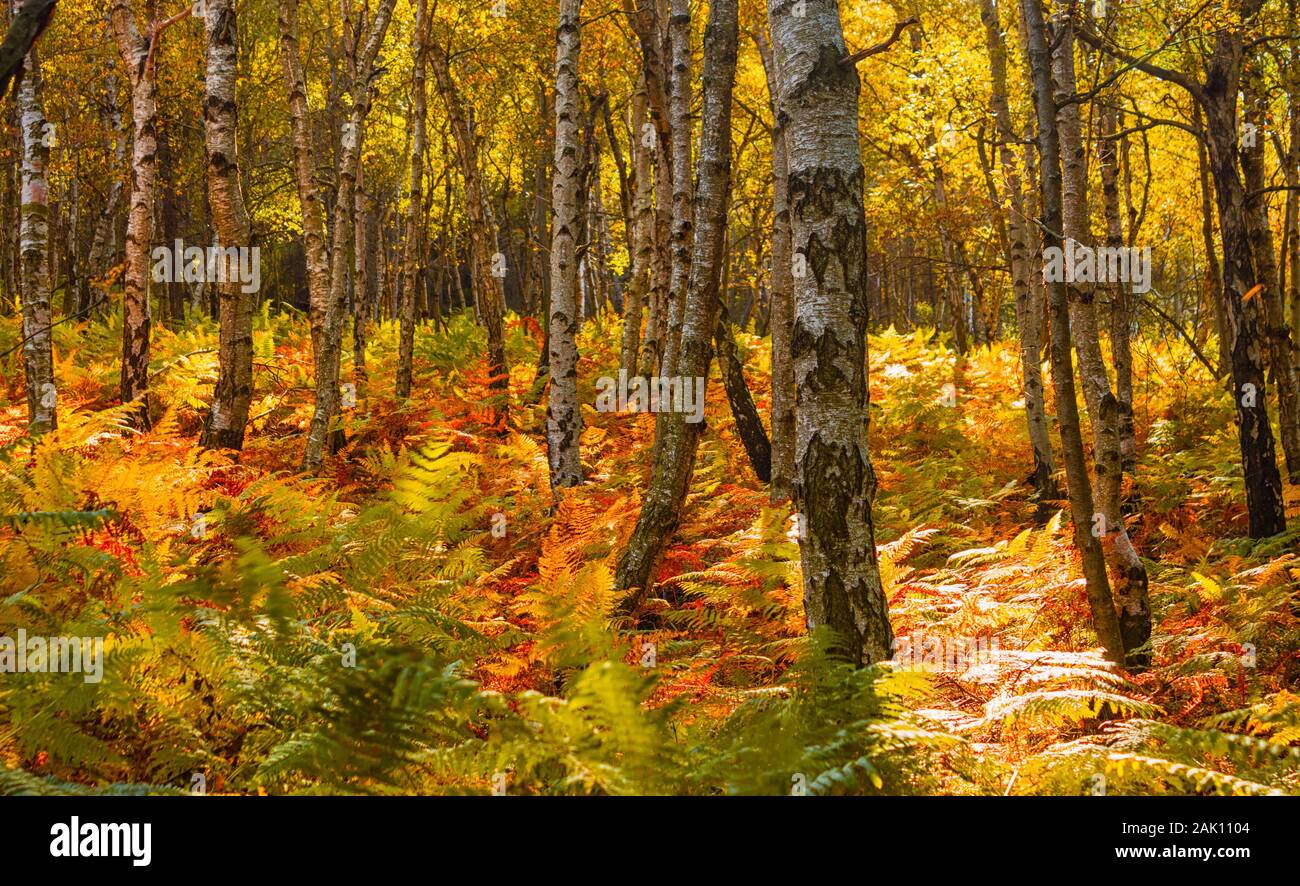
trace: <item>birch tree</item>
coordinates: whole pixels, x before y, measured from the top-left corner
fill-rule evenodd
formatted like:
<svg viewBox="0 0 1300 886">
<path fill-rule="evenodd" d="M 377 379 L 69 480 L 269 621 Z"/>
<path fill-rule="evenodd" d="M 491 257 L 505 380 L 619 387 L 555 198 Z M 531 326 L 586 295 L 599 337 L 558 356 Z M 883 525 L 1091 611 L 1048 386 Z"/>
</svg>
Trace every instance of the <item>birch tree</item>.
<svg viewBox="0 0 1300 886">
<path fill-rule="evenodd" d="M 772 141 L 773 202 L 772 206 L 770 292 L 771 369 L 771 445 L 772 449 L 771 498 L 774 503 L 790 499 L 794 468 L 795 424 L 794 398 L 795 390 L 791 342 L 794 320 L 793 278 L 788 188 L 788 164 L 784 121 L 776 110 L 780 78 L 768 38 L 759 30 L 753 36 L 764 66 L 773 121 Z"/>
<path fill-rule="evenodd" d="M 204 0 L 204 23 L 206 58 L 204 117 L 208 195 L 214 229 L 223 249 L 247 248 L 251 241 L 251 228 L 241 188 L 237 142 L 238 113 L 236 99 L 237 50 L 238 40 L 236 10 L 233 0 Z M 257 294 L 246 289 L 235 274 L 227 273 L 224 281 L 218 283 L 219 307 L 219 375 L 201 443 L 209 448 L 241 449 L 252 397 L 253 354 L 252 317 Z"/>
<path fill-rule="evenodd" d="M 1136 652 L 1147 644 L 1151 631 L 1147 572 L 1130 539 L 1121 507 L 1122 473 L 1120 405 L 1112 389 L 1100 342 L 1094 283 L 1067 280 L 1069 326 L 1078 359 L 1078 372 L 1093 431 L 1096 513 L 1088 519 L 1089 532 L 1099 536 L 1113 582 L 1115 602 L 1119 605 L 1119 622 L 1124 649 L 1131 664 L 1143 664 L 1149 656 Z M 1074 22 L 1065 12 L 1056 19 L 1052 58 L 1057 116 L 1056 126 L 1062 169 L 1062 195 L 1063 231 L 1068 249 L 1071 241 L 1086 247 L 1092 247 L 1085 148 L 1076 85 L 1074 50 Z M 1058 386 L 1061 381 L 1054 366 L 1053 379 Z"/>
<path fill-rule="evenodd" d="M 672 207 L 670 283 L 667 295 L 668 308 L 667 329 L 661 374 L 667 376 L 679 375 L 677 364 L 691 274 L 692 234 L 694 203 L 692 175 L 691 76 L 691 29 L 690 0 L 670 0 L 670 13 L 668 28 L 671 49 L 671 84 L 670 107 Z"/>
<path fill-rule="evenodd" d="M 338 393 L 337 353 L 331 356 L 329 346 L 331 329 L 342 321 L 336 316 L 342 306 L 332 305 L 330 290 L 330 262 L 327 250 L 323 199 L 318 190 L 315 178 L 317 160 L 311 132 L 305 80 L 299 45 L 298 0 L 282 0 L 278 8 L 278 26 L 283 74 L 288 97 L 293 145 L 294 176 L 299 198 L 304 239 L 304 253 L 309 296 L 309 318 L 313 348 L 313 360 L 316 377 L 316 411 L 331 417 L 337 409 Z M 324 431 L 315 437 L 316 427 L 314 418 L 302 464 L 305 469 L 314 470 L 323 459 Z"/>
<path fill-rule="evenodd" d="M 37 50 L 33 48 L 27 56 L 23 78 L 17 93 L 22 148 L 19 249 L 22 304 L 22 344 L 30 433 L 34 436 L 54 430 L 57 424 L 57 392 L 53 368 L 49 228 L 49 189 L 46 171 L 52 130 L 45 117 L 42 102 L 42 80 Z"/>
<path fill-rule="evenodd" d="M 500 281 L 494 272 L 495 227 L 480 169 L 477 135 L 471 128 L 465 106 L 451 73 L 449 49 L 445 41 L 431 45 L 429 57 L 457 147 L 457 153 L 465 186 L 465 213 L 468 221 L 472 278 L 481 321 L 487 334 L 489 370 L 492 378 L 491 386 L 495 394 L 493 406 L 500 420 L 508 415 L 509 368 L 504 343 L 504 298 Z"/>
<path fill-rule="evenodd" d="M 313 178 L 315 158 L 311 142 L 305 81 L 298 44 L 297 0 L 285 0 L 279 8 L 280 43 L 293 130 L 295 171 L 302 210 L 310 300 L 310 316 L 315 374 L 315 405 L 302 462 L 303 471 L 314 472 L 322 463 L 327 445 L 333 450 L 341 444 L 341 432 L 333 425 L 340 413 L 340 359 L 343 316 L 352 242 L 359 148 L 371 102 L 372 80 L 376 76 L 375 61 L 389 25 L 396 0 L 380 0 L 367 29 L 352 74 L 352 106 L 342 130 L 336 172 L 337 182 L 332 210 L 331 247 L 327 255 L 322 202 Z"/>
<path fill-rule="evenodd" d="M 1006 256 L 1011 275 L 1019 339 L 1026 421 L 1033 462 L 1031 480 L 1041 499 L 1056 498 L 1054 459 L 1047 423 L 1042 365 L 1041 318 L 1043 314 L 1042 292 L 1031 284 L 1030 220 L 1025 203 L 1020 175 L 1013 148 L 1018 139 L 1013 128 L 1008 99 L 1006 46 L 996 0 L 981 0 L 981 13 L 990 65 L 991 92 L 989 106 L 997 131 L 997 152 L 1004 190 L 1010 209 L 1006 214 L 1007 242 Z"/>
<path fill-rule="evenodd" d="M 1229 355 L 1251 537 L 1259 538 L 1278 534 L 1286 529 L 1281 479 L 1277 464 L 1274 438 L 1267 414 L 1266 352 L 1261 327 L 1265 320 L 1260 299 L 1252 296 L 1258 278 L 1250 243 L 1246 192 L 1238 162 L 1237 104 L 1246 49 L 1246 31 L 1260 11 L 1264 0 L 1235 0 L 1236 23 L 1224 25 L 1207 36 L 1202 79 L 1152 63 L 1150 52 L 1140 59 L 1083 28 L 1079 36 L 1094 47 L 1108 53 L 1127 66 L 1181 87 L 1198 106 L 1204 117 L 1210 174 L 1214 186 L 1222 239 L 1222 299 L 1230 347 Z"/>
<path fill-rule="evenodd" d="M 654 131 L 643 132 L 643 128 L 650 125 L 644 73 L 642 73 L 632 97 L 630 113 L 631 127 L 630 149 L 632 157 L 630 184 L 632 195 L 632 218 L 630 250 L 632 263 L 625 295 L 624 326 L 621 344 L 621 368 L 630 377 L 637 373 L 640 351 L 642 315 L 646 313 L 653 251 L 652 160 L 651 148 L 654 140 L 645 138 Z"/>
<path fill-rule="evenodd" d="M 580 208 L 577 204 L 582 150 L 579 141 L 579 66 L 581 0 L 561 0 L 556 40 L 554 173 L 552 192 L 553 219 L 550 259 L 551 293 L 549 324 L 550 387 L 547 414 L 547 436 L 551 483 L 554 488 L 578 485 L 582 480 L 579 444 L 582 422 L 577 400 L 577 354 L 575 338 L 578 328 L 576 235 Z"/>
<path fill-rule="evenodd" d="M 1058 279 L 1047 283 L 1051 330 L 1051 362 L 1075 545 L 1080 552 L 1094 628 L 1108 657 L 1117 663 L 1124 660 L 1124 645 L 1107 575 L 1106 564 L 1100 542 L 1092 533 L 1094 503 L 1084 450 L 1071 356 L 1071 315 L 1066 283 Z M 1052 68 L 1052 62 L 1040 0 L 1022 0 L 1021 6 L 1026 35 L 1026 47 L 1033 84 L 1037 121 L 1042 241 L 1044 249 L 1061 249 L 1064 241 L 1063 182 L 1061 143 L 1058 134 L 1059 117 Z"/>
<path fill-rule="evenodd" d="M 767 6 L 775 65 L 779 76 L 778 113 L 785 121 L 793 257 L 800 263 L 794 272 L 794 322 L 792 344 L 797 406 L 793 493 L 798 524 L 806 619 L 810 631 L 824 626 L 835 632 L 837 654 L 858 665 L 890 658 L 893 638 L 876 554 L 871 506 L 877 485 L 867 446 L 866 328 L 869 316 L 863 169 L 858 132 L 859 75 L 847 56 L 837 0 L 768 0 Z"/>
<path fill-rule="evenodd" d="M 667 0 L 623 0 L 624 11 L 637 39 L 640 50 L 648 120 L 635 135 L 640 147 L 648 152 L 653 171 L 653 209 L 648 219 L 650 244 L 648 289 L 644 299 L 645 324 L 641 340 L 638 374 L 647 378 L 661 369 L 667 325 L 668 297 L 671 275 L 669 249 L 671 232 L 672 180 L 668 95 L 671 91 L 670 78 L 666 71 L 667 45 Z"/>
<path fill-rule="evenodd" d="M 1288 325 L 1269 211 L 1265 154 L 1268 126 L 1268 98 L 1261 68 L 1265 61 L 1262 53 L 1257 53 L 1242 66 L 1243 125 L 1252 127 L 1253 137 L 1240 139 L 1240 159 L 1244 186 L 1247 195 L 1246 220 L 1263 310 L 1264 333 L 1271 376 L 1277 388 L 1279 438 L 1288 472 L 1293 482 L 1300 478 L 1300 370 L 1297 366 L 1294 342 Z"/>
<path fill-rule="evenodd" d="M 417 0 L 413 39 L 412 120 L 412 137 L 410 163 L 410 185 L 403 258 L 404 281 L 400 311 L 399 353 L 396 386 L 397 398 L 402 399 L 411 396 L 412 366 L 416 312 L 416 291 L 419 278 L 419 251 L 423 186 L 422 180 L 426 145 L 426 65 L 429 25 L 427 0 Z"/>
<path fill-rule="evenodd" d="M 148 396 L 148 368 L 152 321 L 149 297 L 150 260 L 156 180 L 157 148 L 157 92 L 153 49 L 162 29 L 152 22 L 147 33 L 141 33 L 130 0 L 112 0 L 108 16 L 130 88 L 132 127 L 131 178 L 123 287 L 123 345 L 120 385 L 122 403 L 138 403 L 131 415 L 131 421 L 137 428 L 146 429 L 151 425 Z"/>
<path fill-rule="evenodd" d="M 705 33 L 702 120 L 690 282 L 683 320 L 680 356 L 676 374 L 688 380 L 704 378 L 706 388 L 712 354 L 712 343 L 720 308 L 718 295 L 731 182 L 731 126 L 732 92 L 736 68 L 738 29 L 736 0 L 713 0 Z M 657 414 L 654 460 L 650 484 L 644 495 L 637 523 L 616 570 L 616 587 L 625 593 L 623 609 L 633 610 L 651 590 L 651 581 L 665 549 L 681 520 L 681 511 L 690 483 L 698 444 L 705 422 L 689 423 L 682 412 L 665 411 Z"/>
</svg>

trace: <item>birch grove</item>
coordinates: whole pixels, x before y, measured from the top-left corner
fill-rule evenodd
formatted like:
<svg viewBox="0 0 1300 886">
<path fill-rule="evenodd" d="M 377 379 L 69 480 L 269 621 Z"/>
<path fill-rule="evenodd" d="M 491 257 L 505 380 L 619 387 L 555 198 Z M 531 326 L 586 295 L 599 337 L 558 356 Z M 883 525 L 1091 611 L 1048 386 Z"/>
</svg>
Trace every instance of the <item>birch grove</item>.
<svg viewBox="0 0 1300 886">
<path fill-rule="evenodd" d="M 1294 793 L 1296 540 L 1300 485 L 1300 0 L 1002 0 L 847 3 L 842 0 L 111 0 L 102 6 L 14 0 L 0 14 L 0 296 L 0 676 L 0 793 L 176 792 L 187 777 L 223 793 L 1100 794 Z M 15 638 L 104 640 L 68 685 L 63 660 Z"/>
</svg>

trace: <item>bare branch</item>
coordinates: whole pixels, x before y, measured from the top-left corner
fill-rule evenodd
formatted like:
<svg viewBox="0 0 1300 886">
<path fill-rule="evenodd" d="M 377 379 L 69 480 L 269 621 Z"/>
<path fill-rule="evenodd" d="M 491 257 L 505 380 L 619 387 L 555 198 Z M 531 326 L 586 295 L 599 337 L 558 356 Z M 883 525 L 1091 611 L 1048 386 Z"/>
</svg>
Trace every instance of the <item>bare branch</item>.
<svg viewBox="0 0 1300 886">
<path fill-rule="evenodd" d="M 842 65 L 854 65 L 868 57 L 884 52 L 892 46 L 899 38 L 904 30 L 908 27 L 920 23 L 916 17 L 910 17 L 895 24 L 893 32 L 890 37 L 880 43 L 847 56 L 840 61 Z"/>
</svg>

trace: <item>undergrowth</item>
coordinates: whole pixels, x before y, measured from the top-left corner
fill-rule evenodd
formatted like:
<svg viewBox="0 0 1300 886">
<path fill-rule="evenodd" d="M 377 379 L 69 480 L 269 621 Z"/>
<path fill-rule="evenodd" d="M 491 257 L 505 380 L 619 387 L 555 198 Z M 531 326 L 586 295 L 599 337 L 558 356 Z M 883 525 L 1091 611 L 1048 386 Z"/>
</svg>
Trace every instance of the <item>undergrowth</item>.
<svg viewBox="0 0 1300 886">
<path fill-rule="evenodd" d="M 313 479 L 295 473 L 310 409 L 310 343 L 302 317 L 264 312 L 257 323 L 254 416 L 243 455 L 203 452 L 195 443 L 215 375 L 215 325 L 157 332 L 151 367 L 156 424 L 147 434 L 130 431 L 115 397 L 118 320 L 56 328 L 61 427 L 37 441 L 24 437 L 25 409 L 17 358 L 6 358 L 0 394 L 0 635 L 105 637 L 103 680 L 87 683 L 79 674 L 5 673 L 0 681 L 0 793 L 185 793 L 201 782 L 210 793 L 906 794 L 1179 793 L 1300 793 L 1300 569 L 1293 534 L 1258 544 L 1247 539 L 1230 404 L 1176 342 L 1146 342 L 1138 354 L 1136 410 L 1142 457 L 1125 494 L 1138 506 L 1129 531 L 1148 562 L 1156 626 L 1150 670 L 1121 674 L 1099 656 L 1061 502 L 1038 502 L 1028 485 L 1016 348 L 999 344 L 959 360 L 931 330 L 880 333 L 871 339 L 872 449 L 881 487 L 875 506 L 882 572 L 896 634 L 913 638 L 981 638 L 988 653 L 955 668 L 847 667 L 826 656 L 829 638 L 804 632 L 798 559 L 789 505 L 773 506 L 747 464 L 716 377 L 683 525 L 660 567 L 658 594 L 633 620 L 614 617 L 613 567 L 635 520 L 653 435 L 653 417 L 584 411 L 584 485 L 551 499 L 535 373 L 540 330 L 515 319 L 508 324 L 513 407 L 509 426 L 490 426 L 482 338 L 468 315 L 417 335 L 415 398 L 399 405 L 393 393 L 396 329 L 383 325 L 372 335 L 356 407 L 343 417 L 349 444 Z M 618 322 L 589 323 L 580 336 L 579 402 L 594 403 L 594 378 L 617 369 Z M 739 335 L 759 409 L 767 409 L 767 342 Z"/>
</svg>

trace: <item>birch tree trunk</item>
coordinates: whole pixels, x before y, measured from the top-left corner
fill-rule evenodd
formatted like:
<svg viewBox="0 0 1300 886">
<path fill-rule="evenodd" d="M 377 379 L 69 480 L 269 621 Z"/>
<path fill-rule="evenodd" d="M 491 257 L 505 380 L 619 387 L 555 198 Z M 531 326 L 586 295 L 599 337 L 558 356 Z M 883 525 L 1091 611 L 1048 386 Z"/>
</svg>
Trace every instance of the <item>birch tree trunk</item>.
<svg viewBox="0 0 1300 886">
<path fill-rule="evenodd" d="M 793 480 L 795 448 L 794 370 L 791 347 L 794 322 L 793 270 L 788 189 L 788 164 L 784 122 L 777 105 L 780 78 L 770 44 L 761 32 L 756 32 L 754 38 L 764 65 L 773 119 L 772 140 L 773 208 L 770 286 L 771 372 L 771 499 L 773 503 L 790 500 Z"/>
<path fill-rule="evenodd" d="M 1130 294 L 1122 283 L 1111 283 L 1108 288 L 1112 364 L 1115 371 L 1115 387 L 1121 472 L 1133 475 L 1136 463 L 1136 444 L 1134 427 L 1131 335 L 1133 309 Z M 1110 93 L 1097 111 L 1099 133 L 1097 153 L 1102 183 L 1104 216 L 1106 227 L 1105 243 L 1108 248 L 1118 249 L 1126 246 L 1119 204 L 1118 132 L 1122 124 L 1116 105 L 1118 93 Z M 1113 64 L 1105 65 L 1107 76 L 1113 69 Z"/>
<path fill-rule="evenodd" d="M 371 20 L 355 67 L 352 82 L 352 108 L 342 131 L 336 173 L 337 183 L 332 214 L 329 284 L 325 304 L 312 307 L 313 326 L 319 325 L 320 353 L 316 355 L 316 403 L 303 461 L 303 470 L 314 471 L 322 462 L 327 441 L 333 451 L 342 443 L 342 432 L 331 427 L 340 411 L 340 363 L 343 316 L 354 234 L 355 192 L 361 144 L 372 95 L 372 80 L 375 75 L 375 61 L 389 25 L 396 0 L 380 0 Z M 318 336 L 314 329 L 313 342 L 315 346 Z"/>
<path fill-rule="evenodd" d="M 719 289 L 731 180 L 731 126 L 732 92 L 736 69 L 738 28 L 736 0 L 712 0 L 705 35 L 705 44 L 698 197 L 696 202 L 690 284 L 683 325 L 678 373 L 686 384 L 702 378 L 706 387 L 712 355 L 712 342 L 720 311 Z M 681 511 L 689 488 L 698 442 L 706 423 L 687 421 L 683 412 L 663 411 L 657 415 L 654 466 L 635 529 L 618 563 L 615 586 L 626 593 L 621 608 L 631 612 L 649 592 L 656 568 L 681 519 Z"/>
<path fill-rule="evenodd" d="M 785 123 L 793 254 L 806 260 L 806 274 L 794 276 L 795 313 L 792 342 L 797 406 L 793 493 L 798 517 L 806 618 L 810 631 L 826 626 L 836 634 L 836 653 L 858 665 L 891 658 L 893 638 L 876 555 L 872 511 L 876 480 L 869 456 L 867 434 L 866 328 L 869 320 L 864 179 L 857 124 L 860 82 L 855 66 L 841 62 L 847 55 L 837 0 L 768 0 L 769 25 L 780 84 L 777 105 Z"/>
<path fill-rule="evenodd" d="M 1151 630 L 1147 571 L 1130 540 L 1121 506 L 1122 469 L 1119 401 L 1113 393 L 1101 348 L 1095 306 L 1096 283 L 1067 282 L 1070 333 L 1074 341 L 1082 387 L 1093 429 L 1097 508 L 1102 521 L 1090 514 L 1087 525 L 1101 537 L 1103 553 L 1114 581 L 1114 602 L 1119 605 L 1119 623 L 1124 650 L 1131 665 L 1144 665 L 1150 656 L 1135 651 L 1147 645 Z M 1063 176 L 1063 229 L 1068 249 L 1071 241 L 1092 247 L 1087 191 L 1088 181 L 1080 111 L 1076 96 L 1073 23 L 1065 13 L 1056 19 L 1057 31 L 1054 35 L 1053 68 L 1056 89 L 1057 127 Z M 1061 383 L 1053 367 L 1054 382 Z"/>
<path fill-rule="evenodd" d="M 672 62 L 670 107 L 671 131 L 672 228 L 671 235 L 671 276 L 668 294 L 668 321 L 661 374 L 667 376 L 680 375 L 677 365 L 691 274 L 693 209 L 691 99 L 690 0 L 671 0 L 669 26 Z"/>
<path fill-rule="evenodd" d="M 1041 319 L 1043 311 L 1042 291 L 1032 285 L 1030 218 L 1023 195 L 1021 180 L 1012 145 L 1018 140 L 1012 127 L 1007 90 L 1007 53 L 996 0 L 981 0 L 981 14 L 990 61 L 991 86 L 990 107 L 997 128 L 998 160 L 1010 209 L 1006 219 L 1007 237 L 1007 258 L 1011 273 L 1019 338 L 1026 420 L 1033 461 L 1030 479 L 1041 500 L 1057 498 L 1054 460 L 1047 424 L 1042 365 Z"/>
<path fill-rule="evenodd" d="M 1267 413 L 1265 368 L 1267 344 L 1260 332 L 1261 321 L 1266 323 L 1259 298 L 1245 299 L 1258 280 L 1251 253 L 1246 212 L 1246 195 L 1236 162 L 1237 139 L 1236 108 L 1238 76 L 1208 80 L 1203 93 L 1211 172 L 1215 185 L 1223 243 L 1224 305 L 1231 346 L 1231 362 L 1251 536 L 1257 538 L 1278 534 L 1286 528 L 1280 475 L 1277 465 L 1274 440 Z M 1219 33 L 1215 55 L 1225 60 L 1221 67 L 1240 72 L 1241 38 Z M 1235 64 L 1227 60 L 1235 55 Z"/>
<path fill-rule="evenodd" d="M 395 395 L 400 399 L 408 398 L 411 392 L 417 282 L 418 277 L 420 212 L 423 193 L 423 172 L 426 141 L 426 65 L 429 29 L 427 0 L 417 0 L 413 42 L 412 137 L 410 164 L 410 188 L 403 256 L 404 285 L 400 307 L 399 353 Z"/>
<path fill-rule="evenodd" d="M 672 200 L 671 165 L 665 140 L 656 135 L 654 175 L 654 194 L 655 198 L 650 293 L 638 375 L 651 376 L 657 372 L 665 374 L 664 352 L 667 334 L 671 277 L 671 229 L 672 225 L 671 204 Z"/>
<path fill-rule="evenodd" d="M 1286 262 L 1289 267 L 1288 289 L 1289 293 L 1289 322 L 1294 342 L 1300 347 L 1300 58 L 1293 52 L 1288 68 L 1287 104 L 1289 116 L 1288 156 L 1285 164 L 1288 171 L 1287 182 L 1291 189 L 1286 196 Z M 1297 4 L 1292 0 L 1288 5 L 1290 28 L 1295 32 L 1296 10 Z M 1300 486 L 1300 478 L 1292 475 L 1292 483 Z"/>
<path fill-rule="evenodd" d="M 493 406 L 498 422 L 507 418 L 509 407 L 509 371 L 504 342 L 504 303 L 501 285 L 493 273 L 494 226 L 486 198 L 478 163 L 478 148 L 476 135 L 471 129 L 462 100 L 451 76 L 447 47 L 443 45 L 430 46 L 429 56 L 457 145 L 466 194 L 465 211 L 469 229 L 472 276 L 480 319 L 487 333 L 489 371 L 492 378 L 490 385 L 495 394 Z"/>
<path fill-rule="evenodd" d="M 131 415 L 130 421 L 140 430 L 151 427 L 148 396 L 148 368 L 152 321 L 149 298 L 150 250 L 156 179 L 156 138 L 157 116 L 155 72 L 151 52 L 151 38 L 141 34 L 129 0 L 112 0 L 109 15 L 119 54 L 129 77 L 133 134 L 131 163 L 132 175 L 127 232 L 123 298 L 123 351 L 120 384 L 122 403 L 138 403 Z"/>
<path fill-rule="evenodd" d="M 309 295 L 309 310 L 315 371 L 317 378 L 317 409 L 336 410 L 337 389 L 323 390 L 319 382 L 322 377 L 328 378 L 331 370 L 327 331 L 331 322 L 329 259 L 325 241 L 324 205 L 315 182 L 316 157 L 311 133 L 305 81 L 299 46 L 298 0 L 281 0 L 278 9 L 278 27 L 284 79 L 289 103 L 293 144 L 294 173 L 301 207 L 306 272 Z M 313 470 L 321 462 L 323 441 L 316 443 L 314 453 L 310 437 L 303 467 Z M 320 403 L 321 394 L 334 398 L 333 402 Z M 337 383 L 337 369 L 333 376 Z"/>
<path fill-rule="evenodd" d="M 1199 105 L 1204 115 L 1210 174 L 1214 182 L 1223 244 L 1223 297 L 1240 446 L 1251 538 L 1260 538 L 1278 534 L 1286 528 L 1281 479 L 1277 466 L 1274 439 L 1268 418 L 1265 370 L 1267 343 L 1261 340 L 1260 323 L 1264 319 L 1260 299 L 1249 297 L 1257 281 L 1247 218 L 1247 197 L 1237 162 L 1238 136 L 1236 106 L 1246 45 L 1245 31 L 1262 8 L 1263 0 L 1238 0 L 1236 5 L 1241 24 L 1224 26 L 1215 32 L 1205 62 L 1204 82 L 1199 82 L 1186 75 L 1134 57 L 1084 31 L 1085 40 L 1138 70 L 1183 87 Z"/>
<path fill-rule="evenodd" d="M 556 45 L 555 91 L 555 143 L 552 197 L 553 212 L 550 269 L 551 282 L 549 355 L 550 385 L 547 415 L 547 438 L 552 488 L 575 486 L 582 482 L 579 442 L 582 420 L 577 401 L 577 352 L 575 338 L 579 325 L 576 297 L 577 283 L 576 233 L 581 209 L 577 204 L 580 167 L 583 161 L 579 138 L 578 71 L 581 35 L 580 28 L 581 0 L 560 0 Z"/>
<path fill-rule="evenodd" d="M 22 305 L 23 354 L 30 434 L 36 436 L 55 429 L 57 425 L 57 392 L 53 367 L 51 324 L 51 288 L 49 254 L 49 217 L 47 168 L 49 156 L 49 132 L 42 104 L 43 83 L 37 52 L 34 47 L 27 56 L 24 75 L 16 96 L 21 132 L 21 177 L 19 250 Z"/>
<path fill-rule="evenodd" d="M 86 271 L 78 297 L 77 311 L 78 317 L 84 317 L 105 298 L 103 293 L 93 293 L 89 279 L 91 275 L 103 275 L 107 269 L 109 252 L 113 239 L 113 231 L 121 201 L 123 183 L 118 172 L 125 162 L 127 141 L 122 129 L 122 116 L 117 100 L 117 78 L 110 72 L 105 76 L 105 94 L 106 112 L 102 115 L 113 135 L 113 145 L 114 173 L 109 183 L 107 197 L 95 225 L 88 254 Z"/>
<path fill-rule="evenodd" d="M 1265 154 L 1268 101 L 1259 67 L 1263 60 L 1258 55 L 1246 67 L 1242 77 L 1243 117 L 1246 124 L 1254 127 L 1252 139 L 1240 139 L 1240 159 L 1246 196 L 1246 220 L 1255 264 L 1257 285 L 1263 286 L 1260 296 L 1264 311 L 1264 335 L 1272 379 L 1278 390 L 1279 436 L 1288 472 L 1293 482 L 1300 478 L 1300 383 L 1291 331 L 1288 326 L 1269 216 Z"/>
<path fill-rule="evenodd" d="M 643 133 L 643 127 L 649 126 L 645 79 L 642 74 L 632 98 L 630 151 L 632 155 L 632 173 L 631 178 L 632 202 L 631 253 L 632 265 L 625 293 L 624 326 L 621 347 L 621 368 L 630 378 L 637 372 L 641 334 L 641 322 L 649 289 L 649 281 L 653 251 L 653 210 L 651 201 L 652 189 L 651 171 L 653 136 L 647 141 L 646 135 L 653 135 L 653 129 Z"/>
<path fill-rule="evenodd" d="M 757 479 L 764 483 L 770 482 L 772 457 L 771 443 L 754 403 L 744 375 L 744 363 L 727 317 L 721 312 L 715 329 L 714 344 L 718 358 L 719 369 L 738 434 Z"/>
<path fill-rule="evenodd" d="M 667 301 L 671 275 L 669 251 L 672 194 L 668 100 L 670 89 L 669 78 L 664 69 L 667 6 L 665 0 L 624 0 L 623 6 L 629 22 L 636 34 L 642 57 L 642 78 L 645 86 L 649 128 L 644 125 L 635 135 L 639 144 L 652 157 L 654 207 L 652 215 L 648 289 L 644 297 L 645 321 L 638 364 L 638 375 L 648 377 L 661 370 L 667 315 Z"/>
<path fill-rule="evenodd" d="M 1071 327 L 1067 287 L 1064 281 L 1048 282 L 1051 330 L 1051 360 L 1075 543 L 1082 557 L 1087 593 L 1095 630 L 1108 658 L 1118 663 L 1124 661 L 1124 645 L 1106 573 L 1106 563 L 1099 540 L 1090 531 L 1093 521 L 1093 496 L 1086 465 L 1071 358 Z M 1040 0 L 1021 0 L 1027 43 L 1026 48 L 1032 73 L 1037 114 L 1043 248 L 1062 248 L 1064 222 L 1062 206 L 1063 183 L 1061 146 L 1057 129 L 1059 117 L 1052 79 L 1052 59 L 1048 46 Z"/>
<path fill-rule="evenodd" d="M 1111 355 L 1115 373 L 1116 425 L 1121 473 L 1133 474 L 1136 466 L 1136 443 L 1134 431 L 1131 331 L 1133 313 L 1130 295 L 1123 282 L 1111 282 L 1106 288 L 1109 313 Z M 1122 127 L 1121 96 L 1117 87 L 1104 91 L 1096 109 L 1097 133 L 1096 150 L 1102 185 L 1103 211 L 1105 223 L 1105 245 L 1111 249 L 1120 249 L 1126 246 L 1121 214 L 1119 189 L 1120 167 L 1119 145 L 1123 137 L 1118 133 Z M 1103 55 L 1101 62 L 1101 76 L 1108 79 L 1114 75 L 1115 61 L 1108 55 Z M 1106 31 L 1114 37 L 1118 28 L 1113 9 L 1109 18 L 1102 16 Z M 1122 483 L 1122 476 L 1113 480 L 1117 484 Z"/>
<path fill-rule="evenodd" d="M 530 204 L 531 253 L 537 290 L 532 310 L 538 315 L 545 331 L 549 326 L 549 263 L 543 264 L 541 253 L 549 246 L 549 202 L 551 166 L 553 159 L 553 148 L 543 136 L 534 161 L 533 192 Z M 545 85 L 538 85 L 538 110 L 543 133 L 548 132 L 553 120 L 553 110 Z M 543 345 L 539 354 L 539 374 L 549 360 L 548 347 Z M 444 128 L 443 142 L 445 147 L 446 137 Z M 450 195 L 450 180 L 447 187 Z"/>
<path fill-rule="evenodd" d="M 172 146 L 173 137 L 167 121 L 161 118 L 156 132 L 158 189 L 154 200 L 153 248 L 160 246 L 171 248 L 178 237 L 178 226 L 181 207 L 175 184 L 177 180 L 176 162 Z M 157 298 L 163 323 L 171 329 L 181 329 L 184 319 L 185 285 L 182 280 L 172 280 L 165 282 L 155 281 L 151 289 L 152 295 Z"/>
<path fill-rule="evenodd" d="M 1223 297 L 1223 281 L 1218 258 L 1219 251 L 1215 236 L 1214 221 L 1217 212 L 1211 180 L 1202 113 L 1200 104 L 1193 101 L 1193 124 L 1202 137 L 1197 139 L 1198 174 L 1201 203 L 1201 231 L 1206 257 L 1206 265 L 1203 280 L 1205 301 L 1212 311 L 1218 347 L 1218 368 L 1220 373 L 1229 373 L 1231 365 L 1231 336 L 1227 322 L 1226 309 Z"/>
<path fill-rule="evenodd" d="M 381 254 L 375 262 L 376 244 L 370 238 L 374 202 L 366 190 L 364 165 L 359 163 L 354 205 L 354 278 L 352 297 L 352 328 L 353 376 L 357 389 L 358 399 L 366 398 L 369 378 L 366 364 L 367 326 L 378 308 L 372 297 L 372 274 L 383 261 Z M 399 331 L 399 376 L 400 372 L 400 335 Z"/>
<path fill-rule="evenodd" d="M 241 189 L 237 145 L 238 114 L 236 100 L 237 51 L 238 39 L 235 0 L 205 0 L 206 74 L 204 116 L 208 196 L 214 228 L 223 249 L 249 248 L 251 240 L 251 228 Z M 200 445 L 210 448 L 240 450 L 242 446 L 252 398 L 253 352 L 252 319 L 256 294 L 246 289 L 238 275 L 227 273 L 225 282 L 219 282 L 219 376 Z"/>
</svg>

